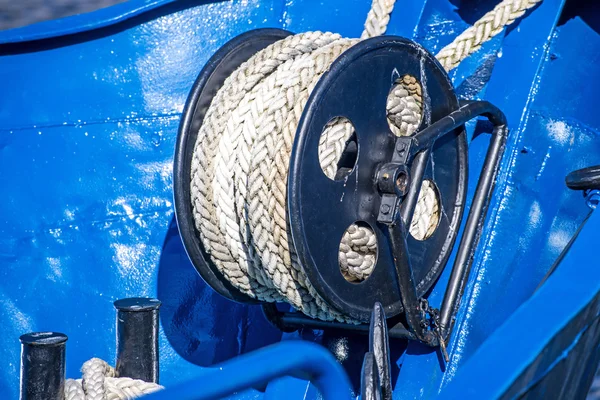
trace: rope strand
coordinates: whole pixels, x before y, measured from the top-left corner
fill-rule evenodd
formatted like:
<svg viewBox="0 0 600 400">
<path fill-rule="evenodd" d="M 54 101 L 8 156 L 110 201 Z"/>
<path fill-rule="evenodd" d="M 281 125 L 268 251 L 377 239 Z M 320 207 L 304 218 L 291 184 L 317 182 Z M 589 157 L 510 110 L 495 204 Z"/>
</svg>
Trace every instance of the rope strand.
<svg viewBox="0 0 600 400">
<path fill-rule="evenodd" d="M 436 57 L 447 71 L 449 71 L 456 67 L 467 57 L 478 50 L 482 44 L 488 41 L 517 20 L 528 10 L 532 8 L 543 0 L 505 0 L 500 3 L 491 11 L 487 13 L 472 26 L 467 29 L 456 38 L 448 45 L 438 52 Z"/>
</svg>

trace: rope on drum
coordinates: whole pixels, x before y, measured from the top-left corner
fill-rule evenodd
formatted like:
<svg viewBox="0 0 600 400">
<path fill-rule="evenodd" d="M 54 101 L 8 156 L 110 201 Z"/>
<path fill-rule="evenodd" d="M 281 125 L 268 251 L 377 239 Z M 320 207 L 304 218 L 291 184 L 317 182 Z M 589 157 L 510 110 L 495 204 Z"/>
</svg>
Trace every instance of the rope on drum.
<svg viewBox="0 0 600 400">
<path fill-rule="evenodd" d="M 339 35 L 327 32 L 306 32 L 287 37 L 258 52 L 229 76 L 214 98 L 207 112 L 195 144 L 192 168 L 191 197 L 194 221 L 202 242 L 216 267 L 237 289 L 253 298 L 269 302 L 286 301 L 307 315 L 319 319 L 352 322 L 325 303 L 307 279 L 297 260 L 290 237 L 286 211 L 286 195 L 289 160 L 297 125 L 308 97 L 319 79 L 337 57 L 360 40 L 343 38 Z M 437 58 L 448 71 L 535 5 L 540 0 L 504 0 L 439 52 Z M 342 273 L 349 281 L 360 281 L 369 276 L 375 264 L 377 245 L 373 232 L 367 227 L 352 224 L 345 233 L 340 243 L 339 260 Z M 413 77 L 403 76 L 393 87 L 387 103 L 387 112 L 392 132 L 397 135 L 410 135 L 416 131 L 421 120 L 421 86 Z M 319 157 L 323 171 L 329 179 L 335 179 L 339 159 L 355 131 L 350 121 L 339 118 L 331 121 L 325 128 L 319 144 Z M 438 224 L 439 210 L 433 187 L 424 180 L 409 232 L 420 241 L 427 238 Z M 395 0 L 373 0 L 361 40 L 385 33 Z"/>
</svg>

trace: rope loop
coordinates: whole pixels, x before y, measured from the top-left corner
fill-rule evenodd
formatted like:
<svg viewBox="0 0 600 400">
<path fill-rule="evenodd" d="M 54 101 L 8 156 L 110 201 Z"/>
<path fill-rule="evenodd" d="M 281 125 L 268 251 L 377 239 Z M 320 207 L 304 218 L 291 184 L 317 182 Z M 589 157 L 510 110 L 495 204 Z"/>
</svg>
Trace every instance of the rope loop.
<svg viewBox="0 0 600 400">
<path fill-rule="evenodd" d="M 67 379 L 65 383 L 65 400 L 125 400 L 134 399 L 157 391 L 164 388 L 160 385 L 153 383 L 125 377 L 116 377 L 115 369 L 99 358 L 92 358 L 84 363 L 81 370 L 82 374 L 82 379 Z"/>
</svg>

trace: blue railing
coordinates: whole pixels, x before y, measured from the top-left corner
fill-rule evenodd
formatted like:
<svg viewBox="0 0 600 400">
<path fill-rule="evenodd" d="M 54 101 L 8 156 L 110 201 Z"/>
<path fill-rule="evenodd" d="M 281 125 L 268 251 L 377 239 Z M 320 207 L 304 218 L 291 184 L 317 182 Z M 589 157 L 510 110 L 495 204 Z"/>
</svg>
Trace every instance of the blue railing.
<svg viewBox="0 0 600 400">
<path fill-rule="evenodd" d="M 199 400 L 218 399 L 233 393 L 256 386 L 265 384 L 276 378 L 284 376 L 291 376 L 307 380 L 314 384 L 325 400 L 338 399 L 352 399 L 352 392 L 349 380 L 343 368 L 325 348 L 310 342 L 296 341 L 288 341 L 269 346 L 214 366 L 206 370 L 204 374 L 194 380 L 181 384 L 172 386 L 167 389 L 144 397 L 145 400 L 165 400 L 169 399 L 188 400 Z"/>
</svg>

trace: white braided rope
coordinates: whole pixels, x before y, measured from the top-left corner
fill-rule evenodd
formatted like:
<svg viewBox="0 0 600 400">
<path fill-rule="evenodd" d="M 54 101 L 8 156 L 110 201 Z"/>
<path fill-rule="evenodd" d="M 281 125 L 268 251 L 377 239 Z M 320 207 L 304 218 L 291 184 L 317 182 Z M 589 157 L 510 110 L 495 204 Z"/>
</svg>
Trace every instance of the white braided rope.
<svg viewBox="0 0 600 400">
<path fill-rule="evenodd" d="M 159 390 L 163 389 L 162 385 L 124 377 L 115 377 L 115 370 L 104 361 L 97 358 L 92 358 L 83 364 L 81 371 L 82 373 L 82 379 L 67 379 L 65 383 L 65 400 L 123 400 L 134 399 Z"/>
<path fill-rule="evenodd" d="M 193 205 L 201 205 L 207 218 L 194 218 L 207 248 L 213 248 L 207 242 L 217 242 L 225 248 L 235 250 L 230 252 L 216 251 L 210 253 L 216 266 L 241 290 L 250 295 L 265 300 L 284 298 L 308 314 L 330 319 L 335 313 L 328 309 L 305 282 L 304 275 L 289 250 L 285 212 L 285 183 L 280 180 L 283 173 L 287 180 L 287 164 L 298 120 L 311 89 L 333 60 L 355 42 L 332 34 L 316 32 L 297 35 L 278 42 L 266 49 L 265 53 L 278 52 L 281 56 L 274 61 L 272 56 L 263 57 L 263 51 L 253 57 L 238 70 L 244 72 L 230 76 L 215 98 L 207 114 L 196 144 L 192 188 Z M 236 81 L 238 76 L 251 77 L 254 71 L 267 71 L 245 88 Z M 218 96 L 225 91 L 239 97 L 232 103 L 232 96 Z M 276 292 L 272 290 L 265 297 L 266 288 L 275 288 Z M 260 186 L 274 189 L 265 193 Z M 212 158 L 200 154 L 215 154 Z M 278 156 L 281 151 L 288 156 Z"/>
<path fill-rule="evenodd" d="M 308 32 L 285 38 L 257 53 L 229 76 L 212 101 L 197 138 L 192 164 L 191 198 L 194 220 L 204 246 L 219 271 L 240 291 L 254 298 L 269 302 L 285 300 L 309 316 L 326 320 L 349 321 L 323 301 L 307 279 L 297 260 L 291 243 L 286 210 L 286 200 L 288 165 L 296 128 L 311 90 L 333 61 L 359 40 L 346 39 L 332 33 Z M 439 53 L 438 58 L 448 70 L 478 48 L 481 43 L 501 31 L 500 23 L 511 23 L 536 1 L 511 1 L 503 2 Z M 375 266 L 377 250 L 376 237 L 368 226 L 352 225 L 341 238 L 339 261 L 342 274 L 350 281 L 360 281 L 369 276 Z M 421 86 L 414 77 L 403 76 L 392 89 L 387 105 L 388 118 L 393 133 L 399 136 L 412 135 L 420 127 L 422 108 Z M 319 144 L 319 160 L 325 174 L 334 180 L 338 162 L 355 129 L 348 120 L 335 119 L 326 125 Z M 434 185 L 426 180 L 422 185 L 409 233 L 423 241 L 434 232 L 439 221 L 439 205 Z M 394 0 L 374 0 L 361 39 L 385 33 Z"/>
<path fill-rule="evenodd" d="M 482 44 L 486 42 L 501 32 L 524 14 L 528 10 L 542 1 L 540 0 L 505 0 L 500 3 L 491 11 L 487 13 L 472 26 L 467 29 L 439 52 L 436 57 L 444 68 L 449 71 L 457 66 L 460 62 L 480 48 Z"/>
<path fill-rule="evenodd" d="M 373 0 L 371 7 L 369 11 L 364 25 L 364 29 L 361 35 L 361 39 L 365 39 L 382 35 L 386 32 L 387 26 L 389 23 L 390 15 L 394 9 L 395 0 Z"/>
</svg>

